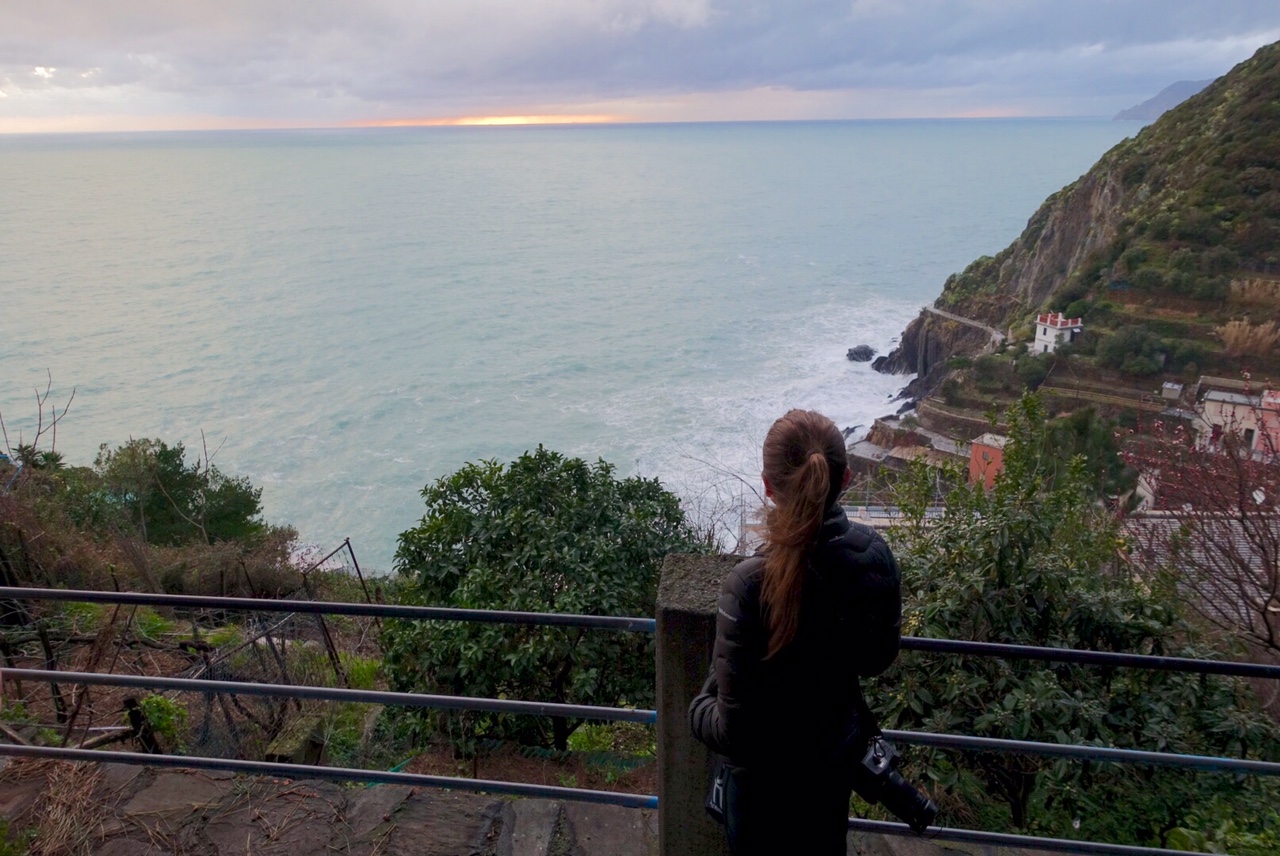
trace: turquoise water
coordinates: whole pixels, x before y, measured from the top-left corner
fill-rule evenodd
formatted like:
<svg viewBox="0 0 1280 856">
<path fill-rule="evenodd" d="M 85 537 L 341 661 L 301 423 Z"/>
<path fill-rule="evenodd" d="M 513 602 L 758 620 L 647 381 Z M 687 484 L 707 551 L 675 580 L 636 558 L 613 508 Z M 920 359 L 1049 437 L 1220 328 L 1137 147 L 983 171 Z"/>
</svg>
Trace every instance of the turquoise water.
<svg viewBox="0 0 1280 856">
<path fill-rule="evenodd" d="M 77 391 L 57 444 L 73 463 L 90 463 L 99 443 L 152 435 L 198 447 L 203 429 L 220 467 L 261 485 L 268 519 L 297 526 L 305 542 L 330 547 L 349 535 L 365 565 L 388 570 L 397 534 L 419 518 L 421 486 L 472 459 L 507 459 L 537 445 L 614 462 L 621 473 L 660 477 L 702 514 L 730 505 L 744 489 L 725 473 L 755 473 L 755 449 L 770 421 L 791 406 L 821 408 L 843 426 L 869 425 L 904 382 L 845 360 L 846 349 L 865 342 L 884 353 L 919 307 L 935 298 L 947 275 L 1011 242 L 1044 197 L 1076 178 L 1135 125 L 1103 121 L 1005 120 L 528 128 L 463 128 L 0 137 L 0 407 L 12 435 L 33 430 L 31 392 L 52 371 L 56 397 Z"/>
</svg>

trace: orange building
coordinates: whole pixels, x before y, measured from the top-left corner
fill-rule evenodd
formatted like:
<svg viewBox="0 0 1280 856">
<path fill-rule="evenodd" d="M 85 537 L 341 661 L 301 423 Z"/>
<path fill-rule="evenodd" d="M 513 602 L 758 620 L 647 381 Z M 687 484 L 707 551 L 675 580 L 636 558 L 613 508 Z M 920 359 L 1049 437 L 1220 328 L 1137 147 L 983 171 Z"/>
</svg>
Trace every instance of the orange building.
<svg viewBox="0 0 1280 856">
<path fill-rule="evenodd" d="M 987 432 L 970 443 L 969 483 L 981 482 L 987 490 L 993 487 L 996 476 L 1003 470 L 1003 451 L 1010 438 Z"/>
</svg>

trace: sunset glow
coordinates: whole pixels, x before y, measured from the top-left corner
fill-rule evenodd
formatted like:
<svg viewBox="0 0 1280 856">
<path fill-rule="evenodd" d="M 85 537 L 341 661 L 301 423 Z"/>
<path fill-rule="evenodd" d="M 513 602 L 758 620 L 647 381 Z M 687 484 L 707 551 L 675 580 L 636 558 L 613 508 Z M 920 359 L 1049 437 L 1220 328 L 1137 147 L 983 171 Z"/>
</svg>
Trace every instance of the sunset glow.
<svg viewBox="0 0 1280 856">
<path fill-rule="evenodd" d="M 511 115 L 503 116 L 403 119 L 365 121 L 352 123 L 360 127 L 416 127 L 471 126 L 535 125 L 598 124 L 628 122 L 628 117 L 611 115 Z"/>
</svg>

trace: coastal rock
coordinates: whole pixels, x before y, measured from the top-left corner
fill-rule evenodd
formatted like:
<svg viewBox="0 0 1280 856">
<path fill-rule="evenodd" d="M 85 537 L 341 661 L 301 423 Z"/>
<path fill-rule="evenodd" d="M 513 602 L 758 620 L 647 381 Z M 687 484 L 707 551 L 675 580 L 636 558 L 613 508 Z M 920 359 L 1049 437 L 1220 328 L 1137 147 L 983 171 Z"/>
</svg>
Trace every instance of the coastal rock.
<svg viewBox="0 0 1280 856">
<path fill-rule="evenodd" d="M 878 372 L 888 374 L 916 374 L 897 397 L 913 402 L 927 396 L 937 388 L 949 372 L 947 361 L 954 356 L 973 356 L 983 352 L 991 343 L 990 337 L 980 329 L 955 322 L 927 312 L 923 312 L 904 329 L 899 345 L 890 354 L 877 358 L 871 366 Z"/>
<path fill-rule="evenodd" d="M 848 349 L 847 354 L 848 360 L 856 362 L 867 362 L 872 360 L 875 355 L 875 350 L 868 345 L 864 344 Z"/>
</svg>

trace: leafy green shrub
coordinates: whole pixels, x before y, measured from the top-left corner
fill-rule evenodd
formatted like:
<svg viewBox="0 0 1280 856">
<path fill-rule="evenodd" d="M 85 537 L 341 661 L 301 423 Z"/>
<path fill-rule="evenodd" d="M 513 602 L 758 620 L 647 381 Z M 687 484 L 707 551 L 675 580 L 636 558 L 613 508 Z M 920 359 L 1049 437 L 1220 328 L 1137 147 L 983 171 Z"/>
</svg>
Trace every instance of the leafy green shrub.
<svg viewBox="0 0 1280 856">
<path fill-rule="evenodd" d="M 1135 355 L 1126 358 L 1120 366 L 1120 370 L 1128 374 L 1145 377 L 1160 372 L 1162 367 L 1155 357 Z"/>
<path fill-rule="evenodd" d="M 958 406 L 961 402 L 961 386 L 957 379 L 949 377 L 943 381 L 940 386 L 939 391 L 945 403 L 950 406 Z"/>
<path fill-rule="evenodd" d="M 1026 388 L 1034 391 L 1044 382 L 1056 361 L 1056 356 L 1049 354 L 1039 354 L 1025 357 L 1019 360 L 1017 366 L 1017 373 L 1020 380 Z"/>
<path fill-rule="evenodd" d="M 1165 275 L 1159 270 L 1150 266 L 1140 268 L 1131 275 L 1130 282 L 1136 288 L 1146 291 L 1157 291 L 1163 288 L 1165 284 Z"/>
<path fill-rule="evenodd" d="M 1178 271 L 1190 271 L 1198 268 L 1198 261 L 1196 255 L 1192 252 L 1190 248 L 1183 247 L 1174 251 L 1168 258 L 1167 262 L 1168 266 Z"/>
<path fill-rule="evenodd" d="M 1220 245 L 1211 248 L 1200 256 L 1200 269 L 1207 274 L 1223 274 L 1232 272 L 1240 267 L 1240 259 L 1237 253 L 1225 246 Z"/>
<path fill-rule="evenodd" d="M 347 678 L 350 688 L 370 690 L 376 687 L 382 667 L 382 661 L 376 658 L 364 657 L 345 651 L 339 651 L 339 661 Z"/>
<path fill-rule="evenodd" d="M 569 736 L 568 747 L 571 751 L 584 752 L 601 752 L 610 751 L 613 747 L 613 736 L 607 725 L 597 724 L 585 724 Z"/>
<path fill-rule="evenodd" d="M 980 355 L 974 362 L 973 369 L 974 380 L 981 391 L 990 393 L 1006 387 L 1011 379 L 1012 373 L 1011 368 L 1012 364 L 1009 359 L 990 354 Z"/>
<path fill-rule="evenodd" d="M 17 724 L 24 724 L 33 721 L 28 709 L 22 700 L 12 700 L 6 702 L 0 709 L 0 721 Z"/>
<path fill-rule="evenodd" d="M 1118 329 L 1104 338 L 1098 345 L 1096 351 L 1097 359 L 1100 365 L 1134 374 L 1147 375 L 1157 372 L 1161 367 L 1155 356 L 1164 346 L 1163 342 L 1143 327 L 1129 326 Z"/>
<path fill-rule="evenodd" d="M 942 519 L 924 517 L 935 493 L 935 475 L 927 466 L 914 466 L 900 483 L 899 501 L 908 521 L 890 535 L 903 572 L 904 633 L 923 637 L 1204 657 L 1212 655 L 1183 616 L 1176 587 L 1136 576 L 1120 556 L 1124 543 L 1116 518 L 1097 502 L 1083 456 L 1062 459 L 1062 444 L 1035 396 L 1027 396 L 1006 415 L 1010 443 L 1004 448 L 1004 468 L 991 490 L 961 481 L 947 496 Z M 1132 669 L 1116 671 L 1078 665 L 937 656 L 900 658 L 868 694 L 883 727 L 1233 757 L 1273 757 L 1280 748 L 1280 733 L 1241 679 Z M 914 750 L 908 760 L 959 810 L 994 829 L 1143 845 L 1157 843 L 1173 827 L 1195 828 L 1199 817 L 1245 824 L 1275 806 L 1274 786 L 1177 770 L 1086 764 L 1005 754 Z M 1106 440 L 1108 425 L 1066 426 Z"/>
<path fill-rule="evenodd" d="M 1184 371 L 1201 363 L 1208 357 L 1209 351 L 1204 345 L 1191 341 L 1181 341 L 1175 344 L 1169 356 L 1169 367 L 1175 371 Z"/>
<path fill-rule="evenodd" d="M 1092 307 L 1092 302 L 1086 298 L 1081 298 L 1069 304 L 1064 311 L 1067 318 L 1083 318 L 1088 315 Z"/>
<path fill-rule="evenodd" d="M 1132 245 L 1125 250 L 1121 255 L 1121 262 L 1126 270 L 1131 272 L 1137 270 L 1150 256 L 1150 252 L 1147 247 L 1140 245 Z"/>
<path fill-rule="evenodd" d="M 184 706 L 161 695 L 151 694 L 139 700 L 139 706 L 156 736 L 161 738 L 166 749 L 172 747 L 172 751 L 180 751 L 184 748 L 183 737 L 187 720 L 187 710 Z"/>
<path fill-rule="evenodd" d="M 678 498 L 652 479 L 616 479 L 612 465 L 568 458 L 540 447 L 505 466 L 493 460 L 469 464 L 423 489 L 427 510 L 419 525 L 402 533 L 396 556 L 402 602 L 477 608 L 607 615 L 650 614 L 662 559 L 669 552 L 708 549 L 686 521 Z M 615 705 L 623 700 L 640 705 L 652 704 L 654 688 L 653 641 L 644 635 L 565 628 L 450 622 L 394 622 L 385 623 L 382 638 L 389 683 L 398 691 L 532 699 L 568 703 Z M 448 736 L 459 751 L 470 752 L 483 737 L 506 737 L 563 750 L 579 721 L 436 711 L 423 714 L 431 731 Z"/>
<path fill-rule="evenodd" d="M 135 529 L 147 543 L 170 546 L 192 542 L 247 541 L 263 534 L 267 528 L 261 517 L 261 488 L 254 488 L 246 478 L 227 476 L 216 467 L 200 460 L 188 464 L 183 443 L 170 446 L 161 440 L 141 438 L 111 450 L 103 443 L 95 460 L 93 476 L 78 487 L 86 493 L 74 504 L 88 519 L 112 522 Z"/>
<path fill-rule="evenodd" d="M 1077 335 L 1074 341 L 1070 343 L 1069 348 L 1064 352 L 1086 355 L 1095 355 L 1101 336 L 1096 329 L 1087 328 Z"/>
<path fill-rule="evenodd" d="M 1224 301 L 1229 293 L 1230 283 L 1229 279 L 1223 275 L 1201 278 L 1197 283 L 1193 291 L 1193 296 L 1200 300 L 1217 302 Z"/>
</svg>

